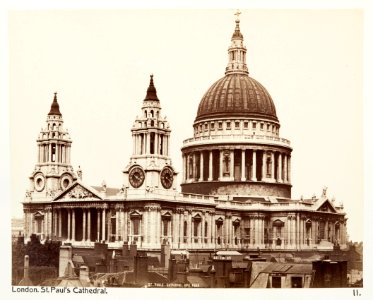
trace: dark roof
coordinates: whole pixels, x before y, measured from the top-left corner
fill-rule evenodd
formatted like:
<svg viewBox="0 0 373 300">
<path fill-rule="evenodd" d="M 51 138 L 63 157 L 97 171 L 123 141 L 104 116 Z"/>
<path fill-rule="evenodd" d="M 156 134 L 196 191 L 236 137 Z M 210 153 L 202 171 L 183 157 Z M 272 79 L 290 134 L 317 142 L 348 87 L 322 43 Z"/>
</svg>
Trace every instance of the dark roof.
<svg viewBox="0 0 373 300">
<path fill-rule="evenodd" d="M 228 74 L 214 83 L 207 91 L 200 102 L 195 122 L 214 118 L 227 117 L 231 118 L 236 117 L 255 118 L 266 119 L 278 122 L 275 106 L 270 95 L 263 85 L 248 75 L 239 73 L 241 74 Z"/>
<path fill-rule="evenodd" d="M 150 82 L 149 87 L 148 87 L 146 96 L 144 100 L 159 101 L 159 98 L 158 100 L 156 89 L 154 85 L 153 79 L 153 75 L 150 75 Z"/>
<path fill-rule="evenodd" d="M 272 263 L 266 267 L 262 272 L 263 273 L 280 273 L 299 274 L 308 274 L 312 273 L 312 264 L 309 263 L 307 264 L 287 263 Z"/>
<path fill-rule="evenodd" d="M 241 21 L 237 20 L 236 21 L 235 20 L 236 24 L 235 30 L 232 36 L 232 39 L 243 39 L 243 36 L 241 32 L 240 31 L 239 22 Z"/>
<path fill-rule="evenodd" d="M 54 98 L 51 106 L 50 113 L 49 111 L 48 115 L 63 115 L 60 113 L 59 106 L 59 105 L 57 101 L 57 93 L 54 93 Z"/>
</svg>

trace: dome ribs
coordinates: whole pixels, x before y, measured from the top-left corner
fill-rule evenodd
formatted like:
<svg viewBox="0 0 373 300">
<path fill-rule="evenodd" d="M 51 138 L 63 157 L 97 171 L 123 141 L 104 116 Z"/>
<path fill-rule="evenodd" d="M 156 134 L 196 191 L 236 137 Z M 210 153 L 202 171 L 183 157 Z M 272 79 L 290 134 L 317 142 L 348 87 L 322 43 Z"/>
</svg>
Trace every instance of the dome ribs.
<svg viewBox="0 0 373 300">
<path fill-rule="evenodd" d="M 278 122 L 275 106 L 270 95 L 263 85 L 248 75 L 242 74 L 228 74 L 214 83 L 207 91 L 201 100 L 196 117 L 196 121 L 200 121 L 209 119 L 220 118 L 233 118 L 237 117 L 254 118 L 262 118 Z"/>
</svg>

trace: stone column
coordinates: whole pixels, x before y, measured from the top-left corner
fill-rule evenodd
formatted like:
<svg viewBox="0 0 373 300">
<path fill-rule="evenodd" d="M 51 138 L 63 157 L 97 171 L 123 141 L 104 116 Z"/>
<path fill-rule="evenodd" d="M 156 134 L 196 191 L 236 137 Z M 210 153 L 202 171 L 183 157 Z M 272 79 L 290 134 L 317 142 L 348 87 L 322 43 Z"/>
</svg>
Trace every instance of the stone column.
<svg viewBox="0 0 373 300">
<path fill-rule="evenodd" d="M 285 153 L 284 156 L 284 176 L 283 180 L 286 184 L 288 182 L 288 178 L 287 174 L 288 172 L 287 166 L 288 167 L 287 159 L 287 155 Z"/>
<path fill-rule="evenodd" d="M 202 216 L 201 225 L 201 232 L 200 237 L 201 235 L 200 241 L 200 245 L 201 243 L 202 247 L 205 247 L 205 215 Z"/>
<path fill-rule="evenodd" d="M 252 159 L 253 163 L 252 164 L 252 171 L 251 175 L 252 173 L 251 180 L 253 181 L 257 181 L 256 172 L 256 150 L 253 150 L 253 154 Z"/>
<path fill-rule="evenodd" d="M 86 210 L 87 209 L 83 208 L 83 215 L 82 213 L 83 221 L 83 237 L 82 241 L 85 242 L 86 240 Z"/>
<path fill-rule="evenodd" d="M 192 157 L 192 177 L 193 181 L 196 181 L 196 154 L 197 153 L 193 152 Z"/>
<path fill-rule="evenodd" d="M 216 248 L 216 224 L 214 214 L 212 214 L 211 217 L 211 225 L 212 235 L 213 247 Z"/>
<path fill-rule="evenodd" d="M 255 238 L 255 242 L 254 246 L 257 247 L 258 247 L 260 243 L 259 236 L 259 220 L 257 216 L 256 216 L 254 220 L 254 226 Z"/>
<path fill-rule="evenodd" d="M 291 218 L 292 217 L 288 216 L 287 221 L 287 248 L 289 248 L 291 244 Z"/>
<path fill-rule="evenodd" d="M 188 229 L 187 246 L 188 248 L 192 247 L 192 243 L 191 242 L 193 238 L 192 219 L 192 212 L 190 211 L 188 211 L 188 221 L 187 219 L 188 225 Z"/>
<path fill-rule="evenodd" d="M 124 221 L 123 228 L 123 239 L 124 241 L 128 241 L 128 215 L 127 211 L 123 211 L 123 217 Z"/>
<path fill-rule="evenodd" d="M 291 157 L 289 154 L 287 161 L 287 169 L 288 183 L 291 183 Z"/>
<path fill-rule="evenodd" d="M 87 241 L 90 242 L 91 240 L 91 212 L 89 207 L 87 210 L 87 224 L 88 222 L 87 231 Z"/>
<path fill-rule="evenodd" d="M 105 234 L 106 227 L 105 229 L 106 225 L 106 210 L 104 207 L 102 210 L 102 240 L 105 241 L 106 241 L 106 232 Z"/>
<path fill-rule="evenodd" d="M 75 234 L 76 225 L 75 222 L 76 224 L 75 220 L 76 222 L 75 217 L 75 209 L 72 209 L 72 241 L 75 241 L 75 237 L 76 239 Z"/>
<path fill-rule="evenodd" d="M 136 153 L 136 135 L 134 134 L 132 134 L 132 138 L 133 142 L 132 141 L 133 148 L 133 152 L 132 150 L 134 156 Z"/>
<path fill-rule="evenodd" d="M 275 179 L 275 154 L 272 150 L 271 155 L 271 179 L 274 183 Z"/>
<path fill-rule="evenodd" d="M 297 213 L 296 226 L 296 241 L 297 249 L 301 248 L 299 247 L 300 243 L 300 235 L 301 237 L 300 228 L 300 218 L 299 213 Z"/>
<path fill-rule="evenodd" d="M 213 153 L 211 149 L 209 152 L 209 174 L 208 181 L 212 181 L 213 177 Z"/>
<path fill-rule="evenodd" d="M 207 216 L 208 220 L 207 218 L 207 246 L 205 247 L 210 248 L 211 246 L 212 233 L 211 229 L 212 223 L 212 219 L 210 213 L 208 213 Z"/>
<path fill-rule="evenodd" d="M 297 216 L 293 215 L 291 221 L 291 226 L 292 244 L 294 249 L 296 246 L 296 241 L 297 243 L 296 238 L 296 217 Z"/>
<path fill-rule="evenodd" d="M 124 210 L 122 207 L 119 212 L 120 218 L 120 222 L 119 226 L 120 230 L 119 233 L 120 231 L 120 237 L 121 235 L 120 240 L 123 241 L 124 241 L 124 229 L 126 225 L 124 221 Z"/>
<path fill-rule="evenodd" d="M 231 150 L 230 153 L 230 180 L 234 180 L 234 150 Z"/>
<path fill-rule="evenodd" d="M 100 209 L 96 209 L 97 211 L 97 241 L 100 242 L 100 227 L 101 217 L 101 213 Z"/>
<path fill-rule="evenodd" d="M 245 157 L 246 159 L 245 154 L 246 153 L 245 149 L 242 149 L 241 152 L 241 181 L 246 181 L 246 169 L 245 164 L 246 166 Z"/>
<path fill-rule="evenodd" d="M 154 154 L 158 154 L 158 134 L 156 133 L 154 133 Z"/>
<path fill-rule="evenodd" d="M 68 232 L 67 240 L 70 240 L 71 238 L 71 209 L 69 208 L 67 209 L 68 215 L 68 222 L 67 226 Z"/>
<path fill-rule="evenodd" d="M 57 237 L 58 233 L 57 227 L 58 219 L 58 211 L 56 210 L 52 211 L 54 212 L 52 217 L 53 223 L 53 234 L 52 232 L 53 239 Z"/>
<path fill-rule="evenodd" d="M 220 150 L 219 153 L 219 181 L 222 181 L 223 179 L 223 150 Z"/>
<path fill-rule="evenodd" d="M 61 239 L 62 235 L 62 209 L 60 209 L 62 208 L 58 209 L 58 237 L 60 237 Z"/>
<path fill-rule="evenodd" d="M 119 210 L 120 209 L 116 208 L 116 228 L 115 237 L 115 241 L 119 241 L 119 216 L 120 218 L 119 214 Z"/>
<path fill-rule="evenodd" d="M 254 247 L 255 234 L 254 225 L 254 221 L 253 217 L 250 217 L 249 221 L 250 225 L 250 240 L 249 245 L 250 243 L 251 248 Z"/>
<path fill-rule="evenodd" d="M 147 133 L 146 136 L 147 141 L 146 144 L 146 154 L 150 154 L 150 133 Z"/>
<path fill-rule="evenodd" d="M 186 153 L 182 154 L 183 162 L 183 182 L 186 182 L 187 180 L 187 165 L 186 158 L 186 154 L 184 154 Z"/>
<path fill-rule="evenodd" d="M 278 182 L 282 182 L 282 155 L 283 154 L 279 153 L 278 160 Z"/>
<path fill-rule="evenodd" d="M 263 150 L 262 161 L 262 181 L 266 181 L 266 172 L 267 174 L 266 169 L 266 152 L 267 151 Z"/>
<path fill-rule="evenodd" d="M 203 151 L 200 151 L 200 172 L 199 181 L 203 181 L 204 177 L 203 179 L 204 168 L 203 153 Z"/>
</svg>

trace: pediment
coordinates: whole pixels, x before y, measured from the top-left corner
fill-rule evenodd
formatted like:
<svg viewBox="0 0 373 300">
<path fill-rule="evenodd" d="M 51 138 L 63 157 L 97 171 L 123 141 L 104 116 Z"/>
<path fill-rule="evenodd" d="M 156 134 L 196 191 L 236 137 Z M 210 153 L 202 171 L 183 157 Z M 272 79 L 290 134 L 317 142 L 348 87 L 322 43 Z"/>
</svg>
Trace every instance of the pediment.
<svg viewBox="0 0 373 300">
<path fill-rule="evenodd" d="M 325 200 L 318 208 L 317 211 L 324 212 L 328 212 L 335 213 L 337 212 L 333 205 L 331 204 L 329 200 Z"/>
<path fill-rule="evenodd" d="M 78 182 L 78 181 L 74 183 L 69 187 L 56 196 L 53 201 L 78 201 L 97 200 L 103 200 L 99 193 L 92 188 L 84 185 L 80 182 Z"/>
<path fill-rule="evenodd" d="M 139 211 L 135 210 L 130 213 L 130 218 L 142 218 L 142 215 Z"/>
<path fill-rule="evenodd" d="M 44 217 L 44 216 L 43 212 L 39 211 L 38 210 L 35 214 L 34 212 L 34 217 L 36 218 L 40 218 Z"/>
</svg>

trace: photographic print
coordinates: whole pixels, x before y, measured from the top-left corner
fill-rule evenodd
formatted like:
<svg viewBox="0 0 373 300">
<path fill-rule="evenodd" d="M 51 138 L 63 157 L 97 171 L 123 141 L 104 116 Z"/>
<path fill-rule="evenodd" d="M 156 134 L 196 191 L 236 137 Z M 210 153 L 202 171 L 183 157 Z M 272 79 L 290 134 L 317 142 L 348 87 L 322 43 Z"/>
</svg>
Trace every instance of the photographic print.
<svg viewBox="0 0 373 300">
<path fill-rule="evenodd" d="M 12 229 L 12 288 L 15 293 L 88 293 L 105 294 L 114 288 L 245 288 L 249 289 L 296 288 L 353 288 L 357 294 L 363 286 L 363 12 L 358 9 L 73 9 L 9 10 L 9 105 Z"/>
</svg>

